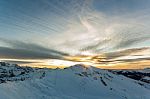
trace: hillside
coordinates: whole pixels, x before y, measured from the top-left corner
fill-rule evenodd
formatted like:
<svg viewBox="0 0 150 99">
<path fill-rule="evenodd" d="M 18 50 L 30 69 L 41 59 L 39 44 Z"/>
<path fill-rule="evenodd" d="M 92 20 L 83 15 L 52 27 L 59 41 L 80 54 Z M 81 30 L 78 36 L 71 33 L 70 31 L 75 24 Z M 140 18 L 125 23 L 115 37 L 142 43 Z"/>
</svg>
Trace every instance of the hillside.
<svg viewBox="0 0 150 99">
<path fill-rule="evenodd" d="M 93 67 L 86 67 L 83 65 L 77 65 L 73 66 L 63 69 L 45 69 L 26 67 L 20 67 L 20 66 L 1 62 L 0 65 L 0 99 L 150 99 L 150 83 L 139 80 L 133 79 L 122 74 L 117 73 L 114 71 L 104 70 Z M 150 78 L 146 76 L 144 76 L 148 79 Z"/>
</svg>

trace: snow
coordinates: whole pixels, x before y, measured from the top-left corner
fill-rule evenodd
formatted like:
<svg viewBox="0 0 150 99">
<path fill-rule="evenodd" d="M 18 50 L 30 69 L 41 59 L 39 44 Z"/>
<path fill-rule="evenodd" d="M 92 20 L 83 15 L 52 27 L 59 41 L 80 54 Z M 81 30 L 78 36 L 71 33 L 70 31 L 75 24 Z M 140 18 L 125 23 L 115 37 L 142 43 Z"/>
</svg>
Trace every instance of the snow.
<svg viewBox="0 0 150 99">
<path fill-rule="evenodd" d="M 19 73 L 16 74 L 18 78 L 26 77 L 24 81 L 19 80 L 17 81 L 13 81 L 14 77 L 10 78 L 13 79 L 0 84 L 0 99 L 150 99 L 150 89 L 138 84 L 140 81 L 139 82 L 121 75 L 113 74 L 113 73 L 106 70 L 99 69 L 91 66 L 92 67 L 86 67 L 82 65 L 76 65 L 63 69 L 36 69 L 34 68 L 30 70 L 33 70 L 26 73 L 25 71 L 25 75 L 20 75 L 18 76 Z M 10 69 L 10 66 L 5 66 L 5 70 L 6 68 Z M 12 67 L 14 71 L 16 67 Z M 1 66 L 1 68 L 4 67 L 4 66 Z M 19 67 L 22 68 L 26 68 L 24 67 Z M 21 70 L 23 69 L 19 69 L 19 71 Z M 145 84 L 144 82 L 141 83 Z"/>
<path fill-rule="evenodd" d="M 150 82 L 150 77 L 147 76 L 142 79 L 149 80 Z"/>
</svg>

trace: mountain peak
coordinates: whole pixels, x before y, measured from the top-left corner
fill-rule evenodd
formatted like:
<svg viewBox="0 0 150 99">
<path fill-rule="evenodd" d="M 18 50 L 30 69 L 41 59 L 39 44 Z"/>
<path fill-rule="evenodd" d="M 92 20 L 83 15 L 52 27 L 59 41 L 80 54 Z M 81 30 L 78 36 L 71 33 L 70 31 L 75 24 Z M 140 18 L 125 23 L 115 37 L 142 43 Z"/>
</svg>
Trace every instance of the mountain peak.
<svg viewBox="0 0 150 99">
<path fill-rule="evenodd" d="M 69 67 L 72 68 L 78 68 L 89 69 L 87 68 L 92 67 L 87 65 L 81 64 L 77 64 Z"/>
<path fill-rule="evenodd" d="M 65 68 L 66 70 L 67 68 L 70 69 L 77 71 L 91 71 L 94 67 L 95 69 L 95 67 L 88 65 L 80 64 L 78 64 Z"/>
</svg>

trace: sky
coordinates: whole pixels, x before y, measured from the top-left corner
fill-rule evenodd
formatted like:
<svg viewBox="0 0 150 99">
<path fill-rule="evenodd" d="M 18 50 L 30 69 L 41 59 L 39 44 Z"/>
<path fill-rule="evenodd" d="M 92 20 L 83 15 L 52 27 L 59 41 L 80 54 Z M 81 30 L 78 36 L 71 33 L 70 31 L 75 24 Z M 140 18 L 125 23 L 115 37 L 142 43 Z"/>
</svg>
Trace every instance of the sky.
<svg viewBox="0 0 150 99">
<path fill-rule="evenodd" d="M 0 0 L 0 60 L 12 63 L 16 63 L 22 65 L 53 68 L 58 67 L 64 67 L 76 64 L 81 64 L 90 65 L 102 68 L 111 69 L 138 69 L 150 67 L 150 27 L 150 0 L 12 0 Z"/>
</svg>

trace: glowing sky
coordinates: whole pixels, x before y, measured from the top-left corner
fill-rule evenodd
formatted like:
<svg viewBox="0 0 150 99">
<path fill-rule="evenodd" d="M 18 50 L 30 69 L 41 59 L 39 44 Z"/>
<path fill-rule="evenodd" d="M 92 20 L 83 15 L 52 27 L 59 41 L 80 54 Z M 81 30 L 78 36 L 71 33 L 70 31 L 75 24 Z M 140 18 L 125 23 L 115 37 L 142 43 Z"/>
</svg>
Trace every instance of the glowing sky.
<svg viewBox="0 0 150 99">
<path fill-rule="evenodd" d="M 23 65 L 53 67 L 60 66 L 58 67 L 68 66 L 80 63 L 88 65 L 96 66 L 102 68 L 143 68 L 150 67 L 150 4 L 150 0 L 0 0 L 0 60 L 13 63 L 17 63 Z"/>
</svg>

